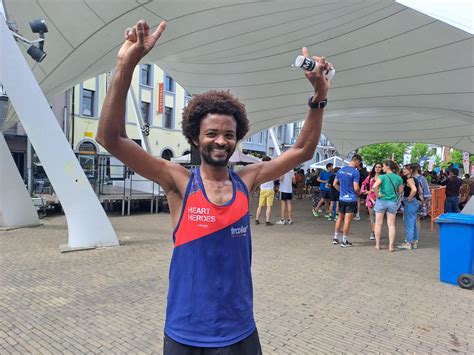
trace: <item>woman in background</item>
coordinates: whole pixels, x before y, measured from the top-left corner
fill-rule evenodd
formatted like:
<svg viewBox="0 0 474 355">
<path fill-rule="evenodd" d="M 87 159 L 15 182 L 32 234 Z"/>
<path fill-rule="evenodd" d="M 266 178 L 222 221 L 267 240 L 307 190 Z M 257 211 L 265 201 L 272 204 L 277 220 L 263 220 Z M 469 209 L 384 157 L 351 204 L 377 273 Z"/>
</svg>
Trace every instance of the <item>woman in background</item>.
<svg viewBox="0 0 474 355">
<path fill-rule="evenodd" d="M 375 182 L 380 175 L 383 174 L 383 167 L 382 163 L 376 163 L 369 174 L 362 183 L 361 191 L 366 197 L 365 201 L 369 213 L 371 229 L 370 240 L 375 240 L 375 213 L 373 210 L 376 200 L 377 196 L 373 188 Z"/>
</svg>

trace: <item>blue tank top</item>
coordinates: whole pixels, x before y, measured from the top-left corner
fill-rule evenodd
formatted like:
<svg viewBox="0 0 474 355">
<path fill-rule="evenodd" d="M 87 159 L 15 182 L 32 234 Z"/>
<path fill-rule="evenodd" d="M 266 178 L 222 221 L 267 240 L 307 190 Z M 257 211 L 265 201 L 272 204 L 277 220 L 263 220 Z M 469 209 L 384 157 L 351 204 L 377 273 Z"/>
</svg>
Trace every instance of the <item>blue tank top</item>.
<svg viewBox="0 0 474 355">
<path fill-rule="evenodd" d="M 216 205 L 208 200 L 198 168 L 192 170 L 184 199 L 180 218 L 173 234 L 174 246 L 169 275 L 169 285 L 165 332 L 171 339 L 183 344 L 201 347 L 223 347 L 236 343 L 252 334 L 256 328 L 253 313 L 253 291 L 251 275 L 251 242 L 248 191 L 245 184 L 236 173 L 229 169 L 229 173 L 233 188 L 233 195 L 230 201 L 222 206 Z"/>
</svg>

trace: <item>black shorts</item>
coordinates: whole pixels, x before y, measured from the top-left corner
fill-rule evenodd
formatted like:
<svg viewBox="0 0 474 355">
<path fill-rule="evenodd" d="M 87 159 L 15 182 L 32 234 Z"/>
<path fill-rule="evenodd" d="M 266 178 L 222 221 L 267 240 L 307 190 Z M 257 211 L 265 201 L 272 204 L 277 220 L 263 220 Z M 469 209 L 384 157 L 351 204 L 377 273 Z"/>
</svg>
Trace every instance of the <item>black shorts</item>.
<svg viewBox="0 0 474 355">
<path fill-rule="evenodd" d="M 287 200 L 292 200 L 293 193 L 292 195 L 292 193 L 280 192 L 280 200 L 284 201 Z"/>
<path fill-rule="evenodd" d="M 357 202 L 351 202 L 339 201 L 339 213 L 345 214 L 348 213 L 352 213 L 356 214 L 358 210 L 357 209 Z"/>
<path fill-rule="evenodd" d="M 250 336 L 236 343 L 229 346 L 217 348 L 210 348 L 189 346 L 176 342 L 165 334 L 164 340 L 163 355 L 203 355 L 224 354 L 247 355 L 261 355 L 262 352 L 257 330 L 250 335 Z"/>
<path fill-rule="evenodd" d="M 321 198 L 324 199 L 330 199 L 330 191 L 326 190 L 322 190 L 321 188 Z"/>
<path fill-rule="evenodd" d="M 339 191 L 338 191 L 334 189 L 334 190 L 335 191 L 331 190 L 330 195 L 330 201 L 336 202 L 339 201 L 339 195 L 340 197 Z"/>
</svg>

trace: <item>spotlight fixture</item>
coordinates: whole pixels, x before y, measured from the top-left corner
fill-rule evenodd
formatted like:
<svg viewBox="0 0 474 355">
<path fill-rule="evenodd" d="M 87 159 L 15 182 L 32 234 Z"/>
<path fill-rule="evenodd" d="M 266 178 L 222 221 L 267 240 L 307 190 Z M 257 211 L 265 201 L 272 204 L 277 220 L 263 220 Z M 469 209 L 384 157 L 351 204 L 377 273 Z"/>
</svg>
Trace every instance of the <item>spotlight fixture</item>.
<svg viewBox="0 0 474 355">
<path fill-rule="evenodd" d="M 16 40 L 30 45 L 28 48 L 27 52 L 33 60 L 39 63 L 43 61 L 47 54 L 43 51 L 45 38 L 44 34 L 48 32 L 48 29 L 45 20 L 39 19 L 35 19 L 29 23 L 31 29 L 33 33 L 38 33 L 40 38 L 36 40 L 29 40 L 19 34 L 14 23 L 9 23 L 9 27 L 12 34 Z M 38 46 L 35 45 L 38 44 Z"/>
</svg>

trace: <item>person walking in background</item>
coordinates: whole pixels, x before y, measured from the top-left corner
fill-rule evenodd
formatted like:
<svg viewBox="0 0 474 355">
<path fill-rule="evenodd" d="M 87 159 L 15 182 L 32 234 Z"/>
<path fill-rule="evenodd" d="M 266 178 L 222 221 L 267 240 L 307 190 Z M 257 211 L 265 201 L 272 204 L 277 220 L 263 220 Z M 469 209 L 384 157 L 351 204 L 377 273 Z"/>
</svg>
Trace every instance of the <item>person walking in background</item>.
<svg viewBox="0 0 474 355">
<path fill-rule="evenodd" d="M 329 207 L 330 193 L 330 189 L 326 185 L 329 179 L 333 173 L 333 164 L 329 162 L 326 166 L 326 170 L 322 171 L 319 175 L 317 181 L 320 183 L 321 199 L 315 209 L 313 209 L 313 213 L 315 217 L 319 217 L 319 210 L 324 203 L 326 211 L 325 216 L 327 218 L 330 212 Z"/>
<path fill-rule="evenodd" d="M 301 169 L 297 171 L 295 175 L 295 190 L 296 198 L 298 199 L 302 199 L 305 191 L 305 180 L 304 169 Z"/>
<path fill-rule="evenodd" d="M 265 225 L 268 226 L 274 225 L 270 221 L 272 205 L 273 205 L 275 191 L 274 193 L 274 184 L 273 180 L 260 184 L 259 191 L 260 189 L 259 198 L 259 202 L 256 214 L 255 224 L 260 224 L 259 219 L 263 207 L 266 207 L 265 221 Z M 271 160 L 270 156 L 266 156 L 262 158 L 262 162 L 266 162 Z"/>
<path fill-rule="evenodd" d="M 418 244 L 419 234 L 417 222 L 417 217 L 420 204 L 420 195 L 419 182 L 413 175 L 414 169 L 411 164 L 406 164 L 402 171 L 404 178 L 404 196 L 403 203 L 404 207 L 403 214 L 403 218 L 405 233 L 405 242 L 398 246 L 399 249 L 405 249 L 407 250 L 416 249 Z"/>
<path fill-rule="evenodd" d="M 332 220 L 337 221 L 338 216 L 337 212 L 339 204 L 339 192 L 334 186 L 334 182 L 337 172 L 341 169 L 337 166 L 333 171 L 334 174 L 329 178 L 327 185 L 329 187 L 330 191 L 330 207 L 329 205 L 330 214 L 327 218 L 329 222 L 330 221 Z"/>
<path fill-rule="evenodd" d="M 375 240 L 375 213 L 373 210 L 376 200 L 377 196 L 374 190 L 373 191 L 373 186 L 376 180 L 383 172 L 383 167 L 382 163 L 376 163 L 369 174 L 364 180 L 361 187 L 361 191 L 365 196 L 366 206 L 369 212 L 369 214 L 371 229 L 370 240 Z"/>
<path fill-rule="evenodd" d="M 448 172 L 449 173 L 448 177 L 443 181 L 441 183 L 442 186 L 446 186 L 446 195 L 445 208 L 445 212 L 451 212 L 458 213 L 460 212 L 459 205 L 459 194 L 462 183 L 462 180 L 458 176 L 459 170 L 455 168 Z"/>
<path fill-rule="evenodd" d="M 359 186 L 362 186 L 363 181 L 366 179 L 369 174 L 366 167 L 364 166 L 362 162 L 361 162 L 358 168 L 359 170 L 360 177 L 359 178 Z M 363 194 L 360 194 L 358 198 L 357 203 L 357 212 L 354 218 L 354 220 L 358 221 L 361 219 L 360 216 L 361 205 L 365 202 L 365 197 L 367 197 Z"/>
<path fill-rule="evenodd" d="M 308 168 L 306 173 L 305 176 L 305 197 L 310 197 L 311 195 L 311 178 L 312 174 L 311 169 Z"/>
<path fill-rule="evenodd" d="M 317 208 L 321 199 L 321 192 L 319 186 L 319 182 L 317 181 L 320 173 L 321 173 L 321 169 L 319 167 L 317 170 L 313 170 L 310 182 L 312 194 L 312 212 L 315 217 L 319 216 Z"/>
<path fill-rule="evenodd" d="M 350 226 L 352 220 L 357 212 L 357 199 L 360 192 L 359 181 L 359 171 L 357 168 L 362 160 L 361 156 L 355 153 L 349 166 L 342 167 L 338 172 L 334 181 L 334 187 L 340 192 L 339 201 L 339 215 L 336 223 L 334 236 L 333 239 L 333 244 L 336 245 L 340 243 L 341 247 L 348 247 L 352 245 L 348 238 Z M 342 228 L 342 240 L 339 240 Z"/>
<path fill-rule="evenodd" d="M 426 218 L 427 214 L 430 209 L 432 196 L 427 179 L 421 173 L 421 169 L 420 164 L 416 163 L 413 166 L 413 175 L 417 180 L 422 193 L 421 218 Z"/>
<path fill-rule="evenodd" d="M 391 160 L 386 160 L 383 164 L 383 172 L 386 174 L 381 174 L 376 180 L 373 186 L 373 189 L 377 196 L 377 198 L 373 210 L 376 216 L 375 225 L 375 238 L 376 242 L 375 249 L 380 250 L 381 231 L 385 213 L 387 216 L 387 222 L 389 233 L 389 251 L 393 252 L 395 250 L 394 245 L 396 234 L 395 222 L 397 211 L 399 206 L 397 205 L 398 195 L 403 192 L 403 182 L 401 177 L 395 173 L 398 169 L 396 163 Z"/>
<path fill-rule="evenodd" d="M 280 220 L 275 223 L 281 225 L 293 225 L 292 214 L 292 206 L 293 188 L 292 186 L 294 182 L 295 178 L 293 170 L 292 170 L 280 177 L 280 184 L 279 188 L 280 194 L 281 216 Z"/>
</svg>

